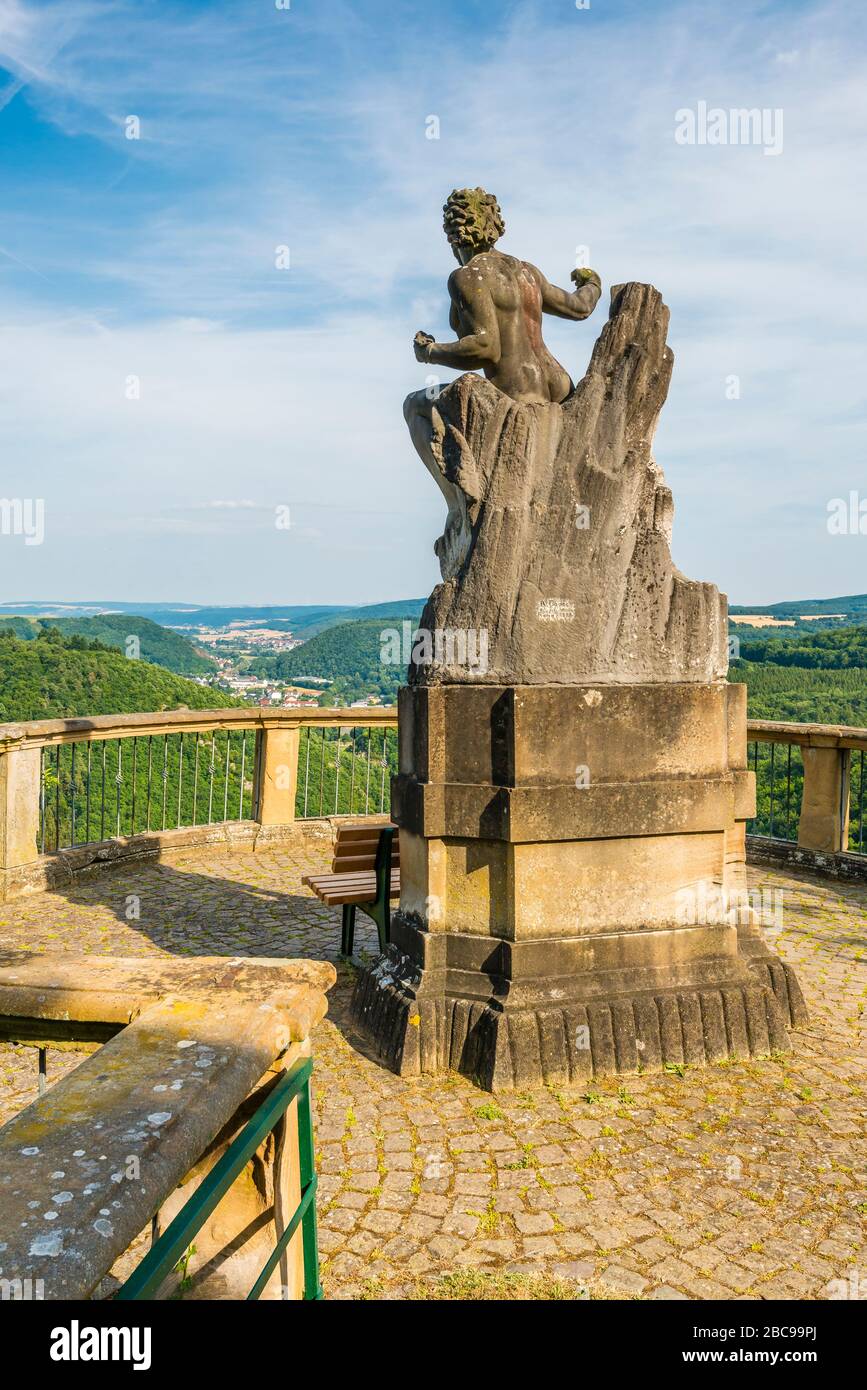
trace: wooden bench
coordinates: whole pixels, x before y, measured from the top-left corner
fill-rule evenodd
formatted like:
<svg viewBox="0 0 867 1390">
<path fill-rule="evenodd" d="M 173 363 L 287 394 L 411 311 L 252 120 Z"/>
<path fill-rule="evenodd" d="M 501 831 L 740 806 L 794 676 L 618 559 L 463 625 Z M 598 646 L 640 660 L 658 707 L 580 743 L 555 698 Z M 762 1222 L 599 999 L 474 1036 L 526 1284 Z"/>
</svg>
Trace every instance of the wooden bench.
<svg viewBox="0 0 867 1390">
<path fill-rule="evenodd" d="M 341 955 L 352 957 L 356 909 L 360 908 L 377 924 L 380 950 L 384 952 L 389 940 L 390 900 L 400 896 L 399 854 L 399 833 L 396 825 L 375 823 L 338 825 L 331 874 L 306 875 L 302 880 L 327 906 L 342 906 Z"/>
</svg>

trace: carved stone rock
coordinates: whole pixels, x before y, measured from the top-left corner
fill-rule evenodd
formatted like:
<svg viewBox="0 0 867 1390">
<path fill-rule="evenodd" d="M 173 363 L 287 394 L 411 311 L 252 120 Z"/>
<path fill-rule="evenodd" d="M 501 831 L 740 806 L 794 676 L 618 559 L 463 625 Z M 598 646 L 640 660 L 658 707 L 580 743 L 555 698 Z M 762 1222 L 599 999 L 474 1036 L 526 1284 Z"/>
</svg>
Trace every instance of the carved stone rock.
<svg viewBox="0 0 867 1390">
<path fill-rule="evenodd" d="M 439 658 L 410 667 L 410 683 L 475 682 L 522 684 L 701 682 L 724 678 L 727 668 L 726 601 L 713 584 L 690 581 L 677 570 L 670 555 L 673 497 L 650 450 L 671 377 L 673 354 L 666 344 L 669 313 L 654 287 L 632 283 L 613 289 L 610 316 L 596 344 L 587 373 L 563 404 L 518 404 L 477 374 L 462 375 L 431 401 L 423 391 L 408 398 L 405 411 L 416 448 L 445 495 L 449 511 L 443 536 L 435 543 L 444 582 L 431 594 L 420 623 L 423 631 L 485 632 L 486 661 L 465 662 L 453 645 L 440 650 Z"/>
</svg>

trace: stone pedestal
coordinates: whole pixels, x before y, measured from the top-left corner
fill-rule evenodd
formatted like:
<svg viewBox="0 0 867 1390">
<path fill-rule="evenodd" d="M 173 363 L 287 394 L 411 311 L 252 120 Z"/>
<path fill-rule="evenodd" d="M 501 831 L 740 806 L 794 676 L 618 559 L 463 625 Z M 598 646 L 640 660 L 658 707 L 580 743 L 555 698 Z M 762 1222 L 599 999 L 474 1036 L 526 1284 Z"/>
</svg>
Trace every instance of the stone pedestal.
<svg viewBox="0 0 867 1390">
<path fill-rule="evenodd" d="M 384 1059 L 406 1076 L 452 1066 L 490 1089 L 576 1082 L 598 1075 L 764 1054 L 788 1047 L 787 1027 L 805 1016 L 797 982 L 765 945 L 738 897 L 744 886 L 743 827 L 754 810 L 754 779 L 746 767 L 745 688 L 719 682 L 636 685 L 414 686 L 400 692 L 400 771 L 393 783 L 393 818 L 401 827 L 401 897 L 387 957 L 358 979 L 354 1017 L 372 1035 Z"/>
</svg>

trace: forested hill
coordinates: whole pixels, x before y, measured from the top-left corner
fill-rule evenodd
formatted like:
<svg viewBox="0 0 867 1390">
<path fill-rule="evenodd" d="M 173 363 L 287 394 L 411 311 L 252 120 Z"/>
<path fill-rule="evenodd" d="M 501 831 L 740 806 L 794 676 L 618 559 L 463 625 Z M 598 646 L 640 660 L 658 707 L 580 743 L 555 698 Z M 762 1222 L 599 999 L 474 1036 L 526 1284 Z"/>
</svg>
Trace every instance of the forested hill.
<svg viewBox="0 0 867 1390">
<path fill-rule="evenodd" d="M 78 635 L 68 637 L 55 630 L 42 630 L 34 640 L 22 640 L 10 629 L 0 633 L 0 723 L 59 717 L 66 718 L 103 714 L 154 711 L 167 709 L 231 707 L 240 703 L 237 698 L 197 684 L 143 660 L 133 660 L 112 649 Z"/>
<path fill-rule="evenodd" d="M 828 723 L 867 727 L 867 626 L 853 626 L 834 630 L 824 630 L 779 637 L 763 632 L 754 638 L 739 637 L 739 660 L 731 662 L 729 679 L 744 682 L 748 685 L 748 713 L 752 718 L 800 722 Z"/>
<path fill-rule="evenodd" d="M 790 637 L 763 637 L 754 639 L 740 637 L 740 656 L 745 660 L 788 666 L 831 669 L 864 668 L 867 672 L 867 626 L 853 626 L 831 630 L 822 630 Z"/>
<path fill-rule="evenodd" d="M 145 661 L 153 663 L 181 675 L 206 675 L 216 669 L 211 658 L 198 652 L 188 639 L 142 616 L 120 613 L 83 617 L 33 618 L 16 616 L 0 618 L 0 634 L 10 628 L 23 638 L 34 638 L 46 629 L 55 628 L 65 636 L 75 635 L 95 640 L 107 646 L 120 649 L 126 655 L 130 652 L 130 638 L 138 639 L 138 656 Z"/>
<path fill-rule="evenodd" d="M 748 716 L 753 719 L 814 723 L 842 724 L 862 728 L 867 727 L 867 672 L 857 668 L 831 670 L 738 661 L 732 663 L 729 670 L 729 679 L 734 682 L 745 682 L 748 688 Z"/>
<path fill-rule="evenodd" d="M 376 693 L 386 702 L 394 703 L 398 686 L 405 683 L 408 662 L 392 663 L 383 661 L 384 633 L 395 630 L 402 638 L 404 621 L 413 632 L 420 616 L 420 611 L 412 615 L 391 615 L 341 624 L 321 632 L 290 652 L 258 657 L 251 664 L 251 669 L 268 678 L 294 679 L 298 677 L 324 677 L 333 682 L 327 696 L 328 702 L 338 704 L 344 700 L 352 700 L 366 693 Z"/>
<path fill-rule="evenodd" d="M 764 615 L 782 618 L 796 618 L 805 614 L 817 617 L 841 614 L 855 622 L 867 622 L 867 594 L 859 594 L 826 599 L 816 599 L 797 601 L 785 601 L 770 605 L 729 605 L 729 615 L 736 623 L 740 615 Z"/>
</svg>

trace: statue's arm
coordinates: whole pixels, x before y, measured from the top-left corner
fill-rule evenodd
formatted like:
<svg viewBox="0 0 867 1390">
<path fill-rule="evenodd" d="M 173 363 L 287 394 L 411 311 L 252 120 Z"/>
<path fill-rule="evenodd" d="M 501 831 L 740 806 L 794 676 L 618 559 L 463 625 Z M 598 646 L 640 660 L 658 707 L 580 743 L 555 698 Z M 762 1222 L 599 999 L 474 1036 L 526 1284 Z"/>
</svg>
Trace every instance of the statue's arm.
<svg viewBox="0 0 867 1390">
<path fill-rule="evenodd" d="M 572 271 L 572 279 L 576 286 L 575 291 L 569 292 L 549 283 L 543 275 L 534 267 L 542 294 L 542 303 L 543 311 L 568 320 L 581 321 L 590 315 L 598 302 L 602 291 L 601 280 L 595 272 L 585 269 Z"/>
<path fill-rule="evenodd" d="M 450 325 L 457 332 L 462 326 L 472 329 L 454 342 L 440 344 L 424 333 L 416 334 L 415 351 L 418 360 L 460 370 L 496 365 L 500 358 L 500 336 L 496 311 L 489 292 L 473 277 L 470 287 L 472 298 L 465 294 L 460 270 L 450 276 L 449 287 L 452 302 L 450 312 Z"/>
</svg>

